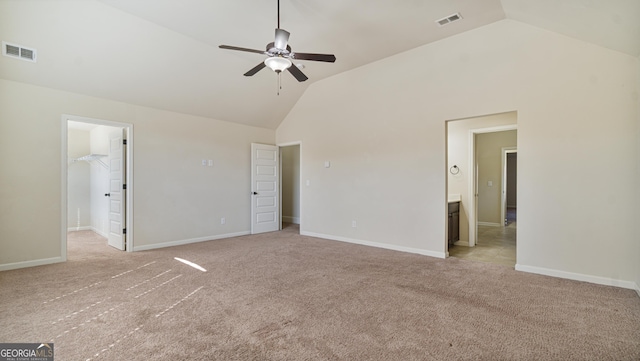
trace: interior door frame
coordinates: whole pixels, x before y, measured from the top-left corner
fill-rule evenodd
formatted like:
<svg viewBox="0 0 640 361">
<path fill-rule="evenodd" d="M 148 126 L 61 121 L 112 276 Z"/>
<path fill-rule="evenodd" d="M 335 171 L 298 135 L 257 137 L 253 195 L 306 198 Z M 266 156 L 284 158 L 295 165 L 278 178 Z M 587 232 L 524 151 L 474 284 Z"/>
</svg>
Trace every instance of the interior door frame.
<svg viewBox="0 0 640 361">
<path fill-rule="evenodd" d="M 501 226 L 505 228 L 505 222 L 507 211 L 507 158 L 508 154 L 517 154 L 517 147 L 502 147 L 502 156 L 501 177 L 502 181 L 501 198 Z"/>
<path fill-rule="evenodd" d="M 483 128 L 471 129 L 469 131 L 469 167 L 468 171 L 471 176 L 469 184 L 469 199 L 470 203 L 469 208 L 469 246 L 474 247 L 477 243 L 477 208 L 478 204 L 477 200 L 478 196 L 478 172 L 475 148 L 476 144 L 476 134 L 489 133 L 513 130 L 518 130 L 518 124 L 507 124 L 507 125 Z"/>
<path fill-rule="evenodd" d="M 68 217 L 67 210 L 68 196 L 67 192 L 68 182 L 68 121 L 73 121 L 106 126 L 123 128 L 127 141 L 125 160 L 125 177 L 127 186 L 127 190 L 125 196 L 125 222 L 127 231 L 126 238 L 126 252 L 133 252 L 134 248 L 133 213 L 134 174 L 133 157 L 133 124 L 112 121 L 65 114 L 61 115 L 61 205 L 61 255 L 62 261 L 67 261 L 67 227 Z"/>
<path fill-rule="evenodd" d="M 280 148 L 279 157 L 279 188 L 279 209 L 278 209 L 280 220 L 280 230 L 282 230 L 282 169 L 283 171 L 282 162 L 282 148 L 292 146 L 299 145 L 299 155 L 300 169 L 298 183 L 299 181 L 299 209 L 300 213 L 299 222 L 300 229 L 302 229 L 303 216 L 302 199 L 302 171 L 301 167 L 302 163 L 302 141 L 295 141 L 293 142 L 279 143 L 275 144 Z"/>
</svg>

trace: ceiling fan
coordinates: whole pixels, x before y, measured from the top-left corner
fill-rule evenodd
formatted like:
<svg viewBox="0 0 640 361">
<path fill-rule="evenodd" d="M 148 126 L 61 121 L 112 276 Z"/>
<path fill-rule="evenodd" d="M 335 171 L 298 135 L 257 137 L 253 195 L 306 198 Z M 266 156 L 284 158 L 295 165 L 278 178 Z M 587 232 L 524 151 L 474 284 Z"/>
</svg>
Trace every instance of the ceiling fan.
<svg viewBox="0 0 640 361">
<path fill-rule="evenodd" d="M 226 45 L 220 45 L 219 48 L 224 49 L 248 52 L 257 53 L 267 55 L 265 60 L 244 74 L 244 76 L 252 76 L 265 67 L 268 67 L 279 75 L 283 71 L 287 70 L 300 82 L 306 81 L 308 78 L 297 66 L 293 65 L 292 60 L 305 60 L 327 62 L 335 63 L 336 57 L 332 54 L 299 53 L 293 52 L 288 43 L 290 33 L 285 30 L 280 28 L 280 1 L 278 0 L 277 5 L 278 18 L 277 19 L 277 27 L 275 30 L 275 41 L 267 44 L 265 51 Z"/>
</svg>

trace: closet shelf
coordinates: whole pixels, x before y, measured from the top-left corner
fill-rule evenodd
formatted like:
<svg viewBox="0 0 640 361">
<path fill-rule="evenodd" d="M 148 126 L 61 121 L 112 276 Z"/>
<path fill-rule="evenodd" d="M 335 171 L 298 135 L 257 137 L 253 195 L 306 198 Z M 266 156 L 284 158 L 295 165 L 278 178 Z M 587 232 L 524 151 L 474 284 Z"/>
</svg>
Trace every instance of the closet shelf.
<svg viewBox="0 0 640 361">
<path fill-rule="evenodd" d="M 70 158 L 69 163 L 75 163 L 81 161 L 92 162 L 94 161 L 106 169 L 108 169 L 108 165 L 101 159 L 108 156 L 107 155 L 99 154 L 90 154 L 88 155 L 77 158 L 71 159 Z"/>
</svg>

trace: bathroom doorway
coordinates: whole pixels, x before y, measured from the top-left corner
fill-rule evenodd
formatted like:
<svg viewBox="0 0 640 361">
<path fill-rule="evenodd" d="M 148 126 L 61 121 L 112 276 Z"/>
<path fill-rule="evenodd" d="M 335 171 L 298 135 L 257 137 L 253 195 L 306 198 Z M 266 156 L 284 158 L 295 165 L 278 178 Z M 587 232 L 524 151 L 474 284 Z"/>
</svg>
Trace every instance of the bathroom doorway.
<svg viewBox="0 0 640 361">
<path fill-rule="evenodd" d="M 503 192 L 506 175 L 502 172 L 507 167 L 503 163 L 504 148 L 515 151 L 517 144 L 517 112 L 511 112 L 485 116 L 447 121 L 447 195 L 449 200 L 460 199 L 459 230 L 459 240 L 446 248 L 449 256 L 503 264 L 514 267 L 516 263 L 516 221 L 510 228 L 504 227 L 504 220 L 509 212 Z"/>
</svg>

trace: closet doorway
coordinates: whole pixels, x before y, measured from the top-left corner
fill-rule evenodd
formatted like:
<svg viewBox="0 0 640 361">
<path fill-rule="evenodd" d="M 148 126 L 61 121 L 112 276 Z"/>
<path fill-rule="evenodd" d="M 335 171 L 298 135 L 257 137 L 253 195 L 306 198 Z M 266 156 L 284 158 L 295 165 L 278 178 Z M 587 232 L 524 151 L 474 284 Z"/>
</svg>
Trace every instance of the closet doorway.
<svg viewBox="0 0 640 361">
<path fill-rule="evenodd" d="M 280 145 L 280 166 L 281 206 L 281 229 L 291 231 L 299 234 L 300 230 L 301 199 L 300 160 L 300 143 L 292 143 L 294 144 Z"/>
<path fill-rule="evenodd" d="M 131 214 L 133 194 L 132 180 L 132 126 L 129 124 L 70 116 L 63 116 L 63 149 L 65 162 L 63 162 L 63 202 L 66 210 L 63 215 L 64 234 L 62 238 L 63 254 L 73 257 L 74 253 L 86 255 L 119 250 L 133 251 L 133 244 Z"/>
</svg>

